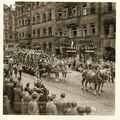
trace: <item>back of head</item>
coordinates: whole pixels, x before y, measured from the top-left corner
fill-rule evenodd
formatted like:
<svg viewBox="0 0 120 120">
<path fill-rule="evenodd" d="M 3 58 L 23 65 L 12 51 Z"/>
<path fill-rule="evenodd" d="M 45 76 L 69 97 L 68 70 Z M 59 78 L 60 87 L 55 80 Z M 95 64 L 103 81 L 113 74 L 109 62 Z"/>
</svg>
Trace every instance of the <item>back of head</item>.
<svg viewBox="0 0 120 120">
<path fill-rule="evenodd" d="M 65 98 L 66 94 L 65 96 L 65 93 L 61 93 L 60 97 L 61 95 L 61 98 Z"/>
<path fill-rule="evenodd" d="M 91 112 L 91 108 L 87 106 L 86 108 L 85 106 L 85 112 L 88 116 Z"/>
<path fill-rule="evenodd" d="M 85 108 L 83 107 L 78 106 L 77 109 L 79 115 L 83 115 L 85 112 Z"/>
<path fill-rule="evenodd" d="M 72 102 L 71 106 L 74 108 L 77 106 L 77 102 Z"/>
</svg>

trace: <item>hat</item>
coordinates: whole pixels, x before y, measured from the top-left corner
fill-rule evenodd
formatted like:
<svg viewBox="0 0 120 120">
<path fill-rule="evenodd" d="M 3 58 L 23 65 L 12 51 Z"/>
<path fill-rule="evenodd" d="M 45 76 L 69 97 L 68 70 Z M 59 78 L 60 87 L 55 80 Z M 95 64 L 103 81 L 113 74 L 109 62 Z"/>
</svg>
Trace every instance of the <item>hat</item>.
<svg viewBox="0 0 120 120">
<path fill-rule="evenodd" d="M 35 99 L 37 98 L 38 94 L 34 91 L 32 94 L 32 98 Z"/>
<path fill-rule="evenodd" d="M 86 108 L 85 106 L 85 112 L 86 114 L 90 114 L 91 112 L 91 108 L 87 106 Z"/>
<path fill-rule="evenodd" d="M 50 101 L 53 101 L 54 100 L 54 96 L 50 95 L 49 98 Z"/>
<path fill-rule="evenodd" d="M 60 97 L 61 96 L 63 99 L 65 97 L 65 93 L 61 93 Z"/>
<path fill-rule="evenodd" d="M 81 114 L 85 112 L 85 108 L 83 107 L 78 106 L 77 109 L 78 113 L 82 113 Z"/>
</svg>

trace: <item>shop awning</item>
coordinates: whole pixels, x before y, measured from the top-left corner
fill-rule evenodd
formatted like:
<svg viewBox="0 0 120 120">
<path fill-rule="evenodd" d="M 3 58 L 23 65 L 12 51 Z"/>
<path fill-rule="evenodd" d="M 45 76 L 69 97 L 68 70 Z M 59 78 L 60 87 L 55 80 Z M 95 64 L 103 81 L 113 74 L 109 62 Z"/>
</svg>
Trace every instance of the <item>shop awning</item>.
<svg viewBox="0 0 120 120">
<path fill-rule="evenodd" d="M 94 50 L 85 50 L 85 52 L 94 52 Z"/>
<path fill-rule="evenodd" d="M 69 52 L 74 53 L 77 51 L 73 50 L 67 50 L 66 52 L 71 53 Z"/>
</svg>

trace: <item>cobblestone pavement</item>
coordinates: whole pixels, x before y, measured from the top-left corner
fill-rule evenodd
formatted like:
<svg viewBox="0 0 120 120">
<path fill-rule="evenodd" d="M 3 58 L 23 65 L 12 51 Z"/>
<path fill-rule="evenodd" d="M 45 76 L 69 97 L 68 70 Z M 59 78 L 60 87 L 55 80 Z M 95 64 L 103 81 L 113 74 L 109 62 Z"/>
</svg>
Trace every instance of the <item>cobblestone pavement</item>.
<svg viewBox="0 0 120 120">
<path fill-rule="evenodd" d="M 93 106 L 98 110 L 92 114 L 95 115 L 114 115 L 115 111 L 115 85 L 111 83 L 107 83 L 104 85 L 103 92 L 100 97 L 99 95 L 94 96 L 93 94 L 93 90 L 89 90 L 89 92 L 84 92 L 80 89 L 82 88 L 81 83 L 81 74 L 78 72 L 74 71 L 70 71 L 67 76 L 65 83 L 61 82 L 55 82 L 55 78 L 53 74 L 51 74 L 52 78 L 52 79 L 47 80 L 47 79 L 42 78 L 45 85 L 48 89 L 49 89 L 50 93 L 54 93 L 58 95 L 56 96 L 59 96 L 61 92 L 65 92 L 66 94 L 66 100 L 69 101 L 75 101 L 79 104 L 77 105 L 86 106 Z M 34 80 L 35 80 L 34 76 L 33 76 L 23 73 L 22 80 L 24 85 L 28 82 L 32 83 L 31 84 L 31 87 L 33 87 Z M 62 79 L 62 76 L 60 72 L 60 79 Z"/>
</svg>

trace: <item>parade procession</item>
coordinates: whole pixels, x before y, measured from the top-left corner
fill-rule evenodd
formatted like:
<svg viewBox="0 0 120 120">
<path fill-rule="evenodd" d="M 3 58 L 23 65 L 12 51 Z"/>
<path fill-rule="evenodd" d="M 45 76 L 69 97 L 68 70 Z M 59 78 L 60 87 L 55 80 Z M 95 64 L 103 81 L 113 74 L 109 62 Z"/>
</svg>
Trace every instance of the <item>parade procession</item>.
<svg viewBox="0 0 120 120">
<path fill-rule="evenodd" d="M 3 114 L 6 115 L 78 115 L 82 116 L 91 115 L 114 115 L 115 111 L 115 64 L 115 11 L 115 3 L 96 3 L 90 2 L 80 3 L 49 2 L 16 2 L 14 6 L 15 6 L 15 10 L 8 6 L 4 4 L 4 25 L 7 26 L 6 24 L 12 24 L 12 22 L 15 22 L 15 32 L 8 28 L 8 33 L 4 29 L 4 48 L 3 71 Z M 100 14 L 99 19 L 95 14 L 99 14 Z M 8 18 L 12 15 L 11 20 Z M 6 36 L 7 33 L 9 37 L 8 39 Z M 97 30 L 100 28 L 97 26 L 101 26 L 100 30 Z M 9 23 L 6 23 L 8 19 Z M 110 14 L 109 17 L 106 15 Z M 12 42 L 12 37 L 14 39 Z"/>
</svg>

